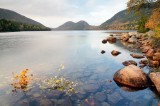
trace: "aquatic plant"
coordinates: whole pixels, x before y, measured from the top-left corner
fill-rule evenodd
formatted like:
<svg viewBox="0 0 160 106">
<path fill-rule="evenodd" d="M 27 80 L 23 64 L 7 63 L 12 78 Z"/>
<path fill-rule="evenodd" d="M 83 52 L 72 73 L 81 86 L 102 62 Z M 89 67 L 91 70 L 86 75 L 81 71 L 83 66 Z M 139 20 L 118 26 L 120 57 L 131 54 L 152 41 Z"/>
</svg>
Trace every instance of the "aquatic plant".
<svg viewBox="0 0 160 106">
<path fill-rule="evenodd" d="M 13 86 L 14 90 L 11 91 L 13 92 L 17 92 L 17 90 L 20 90 L 24 92 L 29 90 L 30 89 L 29 86 L 30 81 L 32 80 L 33 74 L 29 75 L 27 75 L 27 74 L 29 70 L 28 69 L 24 69 L 26 70 L 22 70 L 19 74 L 12 73 L 13 75 L 13 82 L 10 84 Z"/>
<path fill-rule="evenodd" d="M 40 88 L 44 89 L 53 90 L 58 90 L 66 93 L 67 94 L 72 95 L 70 94 L 76 93 L 75 87 L 76 87 L 78 83 L 73 82 L 69 80 L 68 80 L 62 76 L 60 76 L 60 71 L 64 69 L 64 65 L 61 64 L 59 68 L 58 69 L 58 76 L 53 76 L 52 78 L 44 79 L 46 80 L 42 81 L 42 85 L 40 85 Z"/>
</svg>

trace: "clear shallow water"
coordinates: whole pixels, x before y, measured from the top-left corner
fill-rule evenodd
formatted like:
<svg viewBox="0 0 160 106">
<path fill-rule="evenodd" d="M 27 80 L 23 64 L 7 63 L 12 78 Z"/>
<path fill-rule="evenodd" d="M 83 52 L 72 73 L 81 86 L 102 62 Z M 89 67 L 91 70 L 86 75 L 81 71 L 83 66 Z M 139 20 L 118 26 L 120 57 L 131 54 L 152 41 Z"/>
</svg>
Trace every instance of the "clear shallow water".
<svg viewBox="0 0 160 106">
<path fill-rule="evenodd" d="M 0 33 L 0 82 L 1 80 L 0 89 L 0 106 L 12 106 L 25 105 L 36 106 L 45 104 L 49 105 L 62 106 L 60 105 L 69 106 L 82 106 L 80 105 L 89 106 L 93 105 L 96 106 L 107 106 L 111 105 L 120 106 L 133 106 L 137 105 L 142 106 L 157 106 L 158 102 L 158 98 L 149 88 L 135 92 L 131 92 L 125 91 L 118 87 L 113 80 L 113 75 L 115 72 L 123 67 L 122 62 L 126 60 L 132 60 L 139 61 L 130 57 L 130 51 L 123 47 L 121 43 L 117 41 L 117 44 L 103 44 L 100 42 L 110 34 L 105 31 L 59 31 L 55 32 L 51 31 L 49 32 L 24 32 L 4 33 Z M 33 75 L 40 78 L 49 77 L 57 74 L 57 69 L 60 64 L 64 64 L 65 68 L 61 74 L 70 80 L 74 81 L 79 83 L 78 88 L 79 93 L 71 96 L 67 96 L 61 93 L 58 93 L 54 91 L 50 92 L 42 91 L 36 88 L 34 88 L 24 96 L 24 93 L 11 94 L 11 87 L 9 86 L 12 76 L 12 72 L 19 72 L 23 69 L 28 68 Z M 115 57 L 110 54 L 111 50 L 117 50 L 123 53 L 119 55 L 120 56 Z M 104 54 L 100 54 L 101 50 L 105 50 L 107 52 Z M 35 97 L 34 94 L 39 94 L 39 97 Z M 143 70 L 147 73 L 147 68 Z M 85 100 L 89 100 L 86 102 Z"/>
</svg>

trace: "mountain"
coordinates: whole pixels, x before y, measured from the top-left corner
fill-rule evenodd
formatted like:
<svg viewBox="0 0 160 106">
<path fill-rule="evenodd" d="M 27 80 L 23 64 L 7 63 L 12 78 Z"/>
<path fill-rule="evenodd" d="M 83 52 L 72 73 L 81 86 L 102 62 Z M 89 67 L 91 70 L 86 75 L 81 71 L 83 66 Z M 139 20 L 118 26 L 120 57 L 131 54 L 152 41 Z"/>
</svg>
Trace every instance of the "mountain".
<svg viewBox="0 0 160 106">
<path fill-rule="evenodd" d="M 90 25 L 86 22 L 82 20 L 76 23 L 71 21 L 69 21 L 58 27 L 53 30 L 91 30 L 98 29 L 98 27 L 96 26 L 92 26 Z"/>
<path fill-rule="evenodd" d="M 125 10 L 121 11 L 116 14 L 110 19 L 106 21 L 99 26 L 102 29 L 122 29 L 120 30 L 127 29 L 137 29 L 137 25 L 136 24 L 140 18 L 140 15 L 136 15 L 136 12 L 134 11 L 128 12 L 128 11 L 126 8 Z M 140 11 L 141 14 L 145 15 L 147 19 L 149 18 L 152 13 L 152 11 L 155 7 L 154 8 L 154 4 L 153 4 L 148 7 L 148 4 L 144 4 L 146 5 L 143 5 Z"/>
<path fill-rule="evenodd" d="M 13 11 L 5 9 L 0 8 L 0 32 L 7 32 L 22 31 L 47 31 L 51 30 L 50 28 L 46 27 L 40 23 L 33 20 L 17 13 Z"/>
<path fill-rule="evenodd" d="M 31 19 L 17 13 L 13 11 L 6 9 L 4 9 L 0 8 L 0 19 L 4 19 L 8 20 L 13 21 L 24 23 L 34 25 L 45 26 L 43 25 L 42 24 Z"/>
</svg>

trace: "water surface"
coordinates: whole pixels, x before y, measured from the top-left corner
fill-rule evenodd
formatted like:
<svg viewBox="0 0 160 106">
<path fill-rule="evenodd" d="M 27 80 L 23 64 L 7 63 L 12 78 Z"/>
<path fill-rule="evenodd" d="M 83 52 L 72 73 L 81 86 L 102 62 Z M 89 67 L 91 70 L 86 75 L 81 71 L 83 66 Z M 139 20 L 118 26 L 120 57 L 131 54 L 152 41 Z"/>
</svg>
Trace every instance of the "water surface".
<svg viewBox="0 0 160 106">
<path fill-rule="evenodd" d="M 109 36 L 108 31 L 48 31 L 44 32 L 24 32 L 4 33 L 0 33 L 0 82 L 1 80 L 0 89 L 0 106 L 12 106 L 25 105 L 34 106 L 43 105 L 44 102 L 49 105 L 62 106 L 60 105 L 69 106 L 82 106 L 80 105 L 89 106 L 108 106 L 112 105 L 119 106 L 133 106 L 137 105 L 142 106 L 157 106 L 158 102 L 158 97 L 148 88 L 139 91 L 133 92 L 129 92 L 121 89 L 113 80 L 113 76 L 115 72 L 123 67 L 122 62 L 126 60 L 134 60 L 138 62 L 139 60 L 131 58 L 130 53 L 133 53 L 128 50 L 119 42 L 116 44 L 102 44 L 101 41 L 105 38 Z M 68 96 L 64 94 L 55 95 L 54 90 L 52 93 L 41 91 L 40 89 L 34 88 L 29 92 L 28 91 L 27 96 L 22 93 L 13 94 L 11 91 L 11 86 L 9 85 L 12 77 L 12 72 L 19 72 L 23 69 L 29 68 L 29 73 L 33 73 L 34 76 L 41 78 L 49 77 L 53 76 L 57 74 L 57 69 L 60 64 L 64 64 L 65 68 L 61 73 L 64 77 L 68 79 L 79 83 L 78 88 L 79 93 L 71 96 Z M 119 55 L 120 56 L 115 57 L 110 54 L 111 50 L 117 50 L 123 53 Z M 105 50 L 107 52 L 105 54 L 101 54 L 101 50 Z M 41 95 L 40 97 L 32 96 L 37 93 Z M 143 70 L 146 72 L 149 70 L 145 69 Z"/>
</svg>

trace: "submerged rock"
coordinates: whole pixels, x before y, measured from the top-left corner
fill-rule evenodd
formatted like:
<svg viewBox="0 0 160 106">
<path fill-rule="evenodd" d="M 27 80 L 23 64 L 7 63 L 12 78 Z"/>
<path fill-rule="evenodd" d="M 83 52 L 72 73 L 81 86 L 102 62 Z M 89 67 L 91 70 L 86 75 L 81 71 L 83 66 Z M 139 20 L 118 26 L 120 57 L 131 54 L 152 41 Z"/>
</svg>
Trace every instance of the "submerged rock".
<svg viewBox="0 0 160 106">
<path fill-rule="evenodd" d="M 101 102 L 105 101 L 106 97 L 104 93 L 100 92 L 97 92 L 94 96 L 94 98 L 100 102 Z"/>
<path fill-rule="evenodd" d="M 153 72 L 149 74 L 149 77 L 155 86 L 159 94 L 160 92 L 160 72 Z"/>
<path fill-rule="evenodd" d="M 103 101 L 102 106 L 110 106 L 110 104 L 106 102 L 104 102 Z"/>
<path fill-rule="evenodd" d="M 38 93 L 37 93 L 33 94 L 34 99 L 35 98 L 38 98 L 42 96 Z"/>
<path fill-rule="evenodd" d="M 114 50 L 110 53 L 114 56 L 118 56 L 117 55 L 121 54 L 121 52 Z"/>
<path fill-rule="evenodd" d="M 128 66 L 132 64 L 137 66 L 137 63 L 136 62 L 132 60 L 127 60 L 129 61 L 125 61 L 122 63 L 124 66 Z"/>
<path fill-rule="evenodd" d="M 108 101 L 109 102 L 114 105 L 119 102 L 119 101 L 123 99 L 119 93 L 117 92 L 113 92 L 115 93 L 109 94 L 107 95 Z"/>
<path fill-rule="evenodd" d="M 53 106 L 55 104 L 50 101 L 51 100 L 46 99 L 42 99 L 40 102 L 40 106 Z"/>
<path fill-rule="evenodd" d="M 93 93 L 97 91 L 99 87 L 97 84 L 86 84 L 88 85 L 84 85 L 84 87 L 83 87 L 86 92 L 90 92 Z"/>
<path fill-rule="evenodd" d="M 30 106 L 29 100 L 27 99 L 23 99 L 25 100 L 21 100 L 15 104 L 17 105 L 15 106 Z"/>
<path fill-rule="evenodd" d="M 129 54 L 134 58 L 140 59 L 145 57 L 143 55 L 133 54 Z"/>
<path fill-rule="evenodd" d="M 138 67 L 134 65 L 130 65 L 128 66 L 127 66 L 120 70 L 115 73 L 113 78 L 115 82 L 128 86 L 135 88 L 144 88 L 148 86 L 147 79 L 147 78 L 144 72 Z"/>
</svg>

